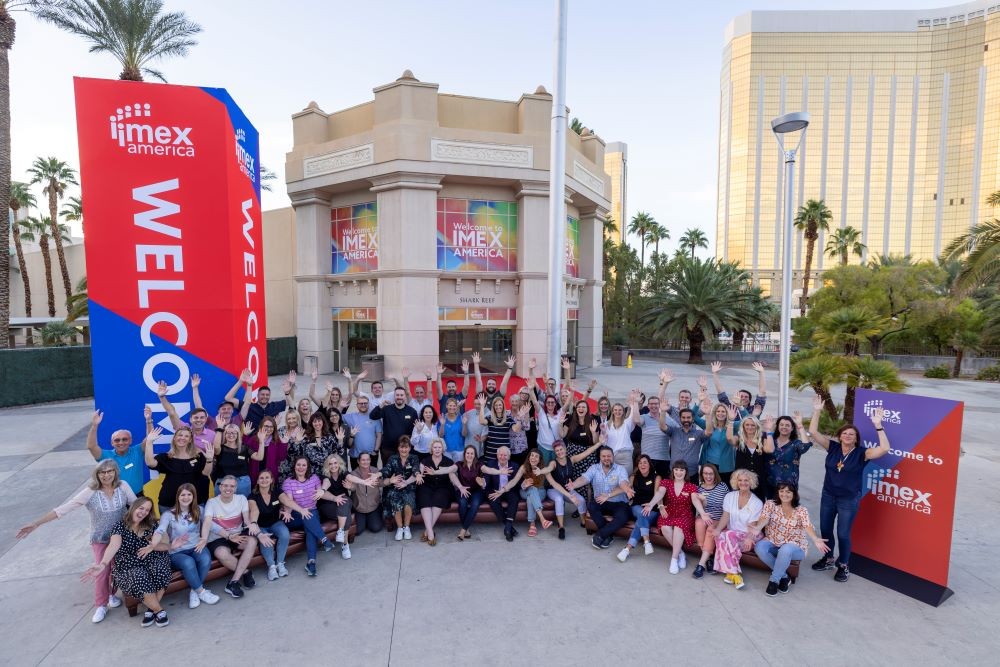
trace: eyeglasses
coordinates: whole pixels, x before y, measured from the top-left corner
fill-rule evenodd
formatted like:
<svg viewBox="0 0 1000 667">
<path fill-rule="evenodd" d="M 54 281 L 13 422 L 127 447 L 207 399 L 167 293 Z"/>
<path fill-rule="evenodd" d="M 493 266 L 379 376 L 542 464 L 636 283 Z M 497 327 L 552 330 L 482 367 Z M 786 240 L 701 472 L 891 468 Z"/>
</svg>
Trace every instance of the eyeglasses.
<svg viewBox="0 0 1000 667">
<path fill-rule="evenodd" d="M 125 437 L 124 437 L 120 437 L 118 438 L 114 438 L 113 437 L 112 442 L 126 442 L 130 439 Z"/>
<path fill-rule="evenodd" d="M 114 474 L 115 471 L 113 470 L 102 470 L 97 473 L 101 475 L 108 474 Z"/>
</svg>

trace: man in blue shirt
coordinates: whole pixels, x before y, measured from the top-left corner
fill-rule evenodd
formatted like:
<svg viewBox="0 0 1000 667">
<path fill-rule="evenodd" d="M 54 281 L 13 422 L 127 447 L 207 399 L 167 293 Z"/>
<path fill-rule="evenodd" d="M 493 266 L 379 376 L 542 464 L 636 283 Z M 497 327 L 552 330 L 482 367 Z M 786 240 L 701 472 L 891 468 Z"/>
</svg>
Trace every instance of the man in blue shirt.
<svg viewBox="0 0 1000 667">
<path fill-rule="evenodd" d="M 141 494 L 145 479 L 144 455 L 142 447 L 145 440 L 141 439 L 139 444 L 132 444 L 132 436 L 129 431 L 122 429 L 117 430 L 111 435 L 112 449 L 102 449 L 97 442 L 97 430 L 103 418 L 103 413 L 98 410 L 93 414 L 86 442 L 89 451 L 97 462 L 109 459 L 114 461 L 119 465 L 121 479 L 129 484 L 133 491 L 137 495 Z M 151 416 L 147 415 L 146 420 L 151 425 Z"/>
<path fill-rule="evenodd" d="M 628 500 L 634 495 L 629 482 L 628 472 L 621 465 L 615 464 L 611 447 L 603 446 L 598 450 L 600 463 L 592 465 L 582 476 L 569 482 L 566 487 L 569 491 L 590 484 L 592 488 L 592 498 L 588 504 L 588 512 L 597 527 L 597 531 L 591 540 L 594 548 L 605 549 L 610 547 L 616 531 L 626 525 L 631 516 Z M 605 516 L 611 516 L 610 522 Z"/>
<path fill-rule="evenodd" d="M 377 459 L 382 437 L 382 421 L 370 419 L 369 410 L 369 397 L 362 395 L 357 398 L 357 412 L 350 412 L 343 415 L 343 419 L 352 429 L 357 428 L 358 432 L 353 436 L 352 445 L 349 453 L 352 469 L 357 467 L 357 461 L 362 452 L 371 454 L 373 461 Z"/>
</svg>

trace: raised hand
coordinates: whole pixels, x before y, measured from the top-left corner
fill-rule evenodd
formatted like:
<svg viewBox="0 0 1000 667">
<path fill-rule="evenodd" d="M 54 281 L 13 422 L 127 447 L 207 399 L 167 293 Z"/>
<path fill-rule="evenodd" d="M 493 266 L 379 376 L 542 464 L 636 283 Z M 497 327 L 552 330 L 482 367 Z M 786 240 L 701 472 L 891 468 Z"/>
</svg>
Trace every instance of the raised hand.
<svg viewBox="0 0 1000 667">
<path fill-rule="evenodd" d="M 873 424 L 876 428 L 880 427 L 884 419 L 885 411 L 882 406 L 875 408 L 870 417 Z"/>
<path fill-rule="evenodd" d="M 597 434 L 599 430 L 600 426 L 596 420 L 591 420 L 589 428 L 592 438 L 596 439 Z"/>
<path fill-rule="evenodd" d="M 484 392 L 480 392 L 477 396 L 477 397 L 481 402 L 484 407 L 486 407 L 486 395 Z"/>
<path fill-rule="evenodd" d="M 479 352 L 474 352 L 471 354 L 471 358 L 474 365 L 478 367 L 480 363 L 481 359 L 481 356 Z"/>
<path fill-rule="evenodd" d="M 529 370 L 533 370 L 537 367 L 537 362 L 536 358 L 532 357 L 528 362 L 528 366 Z"/>
<path fill-rule="evenodd" d="M 718 374 L 722 369 L 722 363 L 717 361 L 711 363 L 711 371 L 713 374 Z"/>
<path fill-rule="evenodd" d="M 518 413 L 518 417 L 523 420 L 529 416 L 530 412 L 530 405 L 526 403 L 519 408 Z"/>
<path fill-rule="evenodd" d="M 292 383 L 287 380 L 283 382 L 282 387 L 283 393 L 286 395 L 290 394 L 292 387 Z"/>
<path fill-rule="evenodd" d="M 359 426 L 356 425 L 351 428 L 350 433 L 352 437 L 357 435 L 360 431 L 361 430 Z"/>
<path fill-rule="evenodd" d="M 561 368 L 567 371 L 570 369 L 570 363 L 568 359 L 564 357 L 561 361 Z"/>
<path fill-rule="evenodd" d="M 708 378 L 705 374 L 698 376 L 697 381 L 697 385 L 701 388 L 707 390 L 708 382 Z"/>
<path fill-rule="evenodd" d="M 516 355 L 511 355 L 505 360 L 505 364 L 509 370 L 513 370 L 515 363 L 516 359 Z"/>
<path fill-rule="evenodd" d="M 343 426 L 339 426 L 335 433 L 335 438 L 336 436 L 337 440 L 342 442 L 344 440 L 345 432 Z"/>
<path fill-rule="evenodd" d="M 796 424 L 798 430 L 802 431 L 804 427 L 803 425 L 802 414 L 798 411 L 794 411 L 792 415 L 793 422 Z"/>
<path fill-rule="evenodd" d="M 310 374 L 310 376 L 312 383 L 316 382 L 318 378 L 318 372 L 319 371 L 314 368 Z"/>
<path fill-rule="evenodd" d="M 592 379 L 589 383 L 588 386 L 588 392 L 592 392 L 595 387 L 596 389 L 596 387 L 598 383 L 596 379 Z"/>
<path fill-rule="evenodd" d="M 331 394 L 334 388 L 334 384 L 329 379 L 326 383 L 326 392 Z M 338 407 L 340 406 L 336 406 L 334 407 Z"/>
<path fill-rule="evenodd" d="M 661 372 L 660 376 L 664 383 L 668 384 L 674 380 L 674 375 L 669 369 L 665 369 Z"/>
<path fill-rule="evenodd" d="M 738 411 L 734 406 L 730 405 L 726 407 L 727 411 L 728 417 L 730 421 L 735 421 L 738 416 Z"/>
<path fill-rule="evenodd" d="M 163 433 L 162 427 L 156 427 L 145 437 L 146 441 L 151 444 Z"/>
<path fill-rule="evenodd" d="M 220 428 L 224 429 L 229 422 L 229 419 L 225 418 L 220 414 L 215 417 L 216 424 L 216 428 Z"/>
<path fill-rule="evenodd" d="M 166 396 L 168 388 L 166 382 L 162 380 L 158 382 L 156 392 L 158 397 L 162 398 Z"/>
<path fill-rule="evenodd" d="M 152 410 L 149 405 L 145 405 L 143 412 L 144 416 L 144 420 L 148 421 L 152 421 Z M 102 417 L 103 419 L 103 412 Z"/>
<path fill-rule="evenodd" d="M 819 396 L 815 396 L 812 403 L 814 412 L 819 412 L 823 409 L 824 405 L 824 401 Z"/>
<path fill-rule="evenodd" d="M 92 415 L 91 421 L 92 427 L 97 428 L 103 419 L 103 412 L 99 410 Z"/>
<path fill-rule="evenodd" d="M 402 381 L 406 382 L 409 381 L 410 377 L 410 371 L 408 367 L 403 367 L 401 370 L 401 377 Z"/>
<path fill-rule="evenodd" d="M 443 363 L 439 362 L 437 366 L 437 372 L 439 376 L 443 376 L 445 372 L 445 366 Z"/>
<path fill-rule="evenodd" d="M 253 424 L 249 422 L 244 422 L 242 426 L 242 432 L 244 436 L 249 436 L 253 431 Z"/>
<path fill-rule="evenodd" d="M 359 381 L 360 381 L 364 379 L 369 375 L 369 370 L 365 369 L 360 372 L 358 376 L 357 376 Z"/>
<path fill-rule="evenodd" d="M 753 362 L 752 364 L 752 368 L 756 371 L 762 375 L 765 371 L 764 365 L 760 362 Z"/>
<path fill-rule="evenodd" d="M 469 362 L 468 360 L 463 358 L 461 362 L 461 367 L 464 373 L 467 373 L 469 369 Z"/>
<path fill-rule="evenodd" d="M 774 430 L 776 421 L 773 415 L 768 414 L 764 416 L 763 421 L 764 430 L 767 432 L 773 432 Z"/>
<path fill-rule="evenodd" d="M 345 376 L 348 380 L 349 382 L 351 379 L 351 373 L 349 367 L 345 367 L 341 369 L 341 374 Z"/>
<path fill-rule="evenodd" d="M 249 369 L 245 369 L 241 372 L 240 379 L 241 383 L 246 384 L 250 384 L 252 378 L 252 374 Z"/>
<path fill-rule="evenodd" d="M 290 370 L 288 374 L 287 380 L 289 384 L 294 386 L 296 384 L 297 376 L 297 370 Z"/>
<path fill-rule="evenodd" d="M 190 384 L 192 389 L 198 388 L 200 385 L 200 374 L 192 374 L 190 377 Z"/>
</svg>

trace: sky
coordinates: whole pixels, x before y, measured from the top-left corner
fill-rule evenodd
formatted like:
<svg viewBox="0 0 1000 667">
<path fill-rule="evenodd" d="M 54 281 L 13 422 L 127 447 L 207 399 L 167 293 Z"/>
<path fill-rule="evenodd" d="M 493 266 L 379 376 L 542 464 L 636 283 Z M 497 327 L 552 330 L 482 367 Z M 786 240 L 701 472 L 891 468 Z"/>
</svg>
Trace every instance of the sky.
<svg viewBox="0 0 1000 667">
<path fill-rule="evenodd" d="M 421 80 L 439 84 L 442 93 L 512 100 L 542 84 L 552 91 L 555 0 L 448 0 L 352 2 L 305 0 L 165 0 L 167 11 L 182 11 L 204 28 L 188 57 L 155 63 L 170 83 L 226 88 L 261 133 L 261 162 L 280 176 L 273 193 L 263 193 L 264 210 L 288 206 L 283 186 L 285 153 L 292 145 L 291 115 L 314 100 L 328 113 L 372 100 L 372 88 L 395 80 L 407 68 Z M 571 112 L 607 142 L 624 141 L 629 147 L 628 215 L 643 210 L 667 227 L 672 239 L 664 247 L 670 253 L 688 227 L 705 230 L 714 248 L 716 205 L 720 75 L 724 28 L 733 17 L 754 9 L 921 9 L 952 4 L 925 0 L 798 0 L 755 0 L 679 3 L 672 0 L 568 0 L 567 103 Z M 78 165 L 72 76 L 117 78 L 120 68 L 111 55 L 90 53 L 86 42 L 18 11 L 16 43 L 10 53 L 13 179 L 22 181 L 35 156 L 56 156 L 77 169 Z"/>
</svg>

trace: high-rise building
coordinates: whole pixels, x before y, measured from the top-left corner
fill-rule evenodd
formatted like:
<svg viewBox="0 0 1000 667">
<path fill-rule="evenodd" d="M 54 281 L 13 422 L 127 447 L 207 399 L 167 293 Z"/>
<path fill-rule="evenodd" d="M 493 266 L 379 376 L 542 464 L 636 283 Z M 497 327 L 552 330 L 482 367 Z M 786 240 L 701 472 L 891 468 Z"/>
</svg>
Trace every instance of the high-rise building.
<svg viewBox="0 0 1000 667">
<path fill-rule="evenodd" d="M 780 276 L 783 164 L 769 124 L 772 118 L 793 111 L 807 111 L 812 119 L 799 152 L 793 196 L 796 209 L 810 199 L 823 199 L 832 212 L 831 231 L 850 225 L 861 231 L 867 252 L 851 261 L 866 261 L 869 254 L 911 254 L 915 260 L 935 258 L 950 241 L 990 214 L 983 199 L 1000 186 L 1000 4 L 982 1 L 935 10 L 901 11 L 754 11 L 738 17 L 727 26 L 722 66 L 716 254 L 751 269 L 767 291 Z M 796 231 L 793 243 L 794 286 L 799 288 L 805 251 L 801 232 Z M 812 267 L 815 276 L 834 262 L 822 254 L 828 235 L 820 235 Z"/>
<path fill-rule="evenodd" d="M 609 215 L 614 221 L 618 228 L 617 236 L 614 240 L 619 243 L 624 243 L 626 236 L 626 227 L 628 223 L 627 212 L 627 144 L 623 142 L 612 142 L 607 144 L 604 159 L 604 171 L 611 177 L 611 188 L 610 197 L 611 207 Z"/>
</svg>

